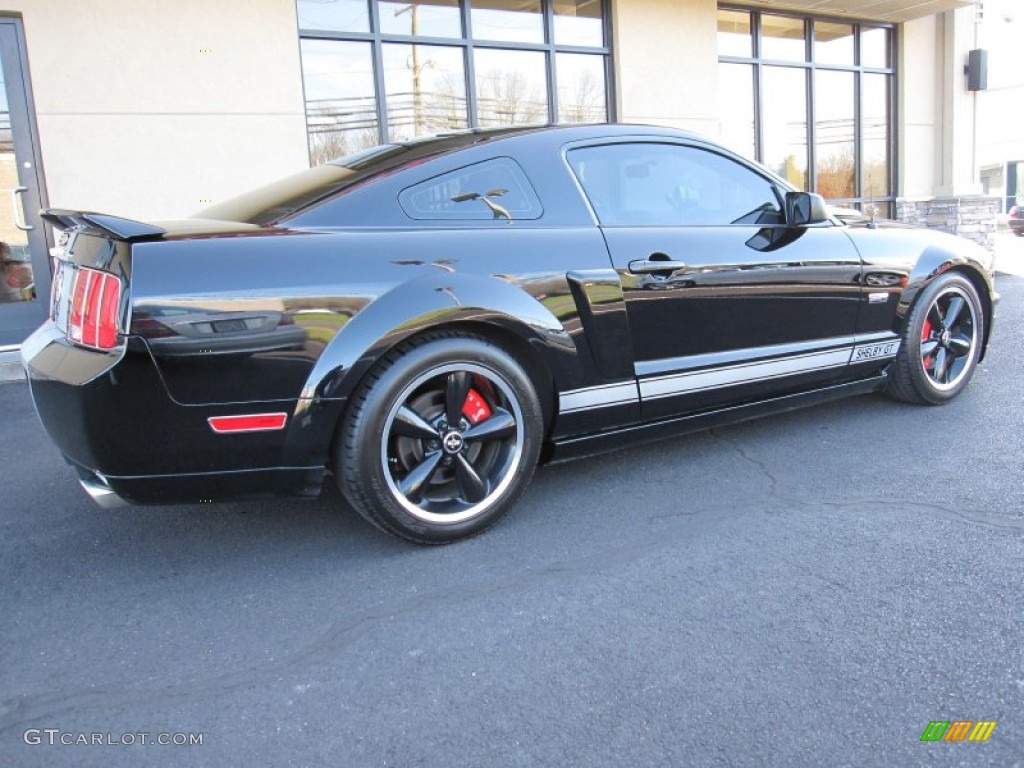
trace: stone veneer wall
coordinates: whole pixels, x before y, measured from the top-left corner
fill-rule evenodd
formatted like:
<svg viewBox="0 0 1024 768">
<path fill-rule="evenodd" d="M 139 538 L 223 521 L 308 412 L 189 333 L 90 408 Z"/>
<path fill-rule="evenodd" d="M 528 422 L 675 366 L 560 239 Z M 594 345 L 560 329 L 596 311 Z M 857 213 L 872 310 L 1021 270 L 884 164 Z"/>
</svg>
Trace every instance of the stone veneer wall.
<svg viewBox="0 0 1024 768">
<path fill-rule="evenodd" d="M 916 200 L 896 199 L 896 219 L 912 225 L 939 230 L 967 238 L 990 250 L 994 250 L 999 198 L 984 196 L 967 196 L 963 197 L 941 197 Z"/>
</svg>

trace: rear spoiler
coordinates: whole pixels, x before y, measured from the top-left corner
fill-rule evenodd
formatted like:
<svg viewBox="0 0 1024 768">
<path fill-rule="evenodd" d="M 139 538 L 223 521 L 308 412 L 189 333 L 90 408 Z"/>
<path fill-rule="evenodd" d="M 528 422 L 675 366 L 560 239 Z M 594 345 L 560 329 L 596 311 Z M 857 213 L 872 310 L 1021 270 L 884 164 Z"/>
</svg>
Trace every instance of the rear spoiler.
<svg viewBox="0 0 1024 768">
<path fill-rule="evenodd" d="M 53 226 L 61 230 L 69 230 L 127 241 L 159 236 L 165 234 L 166 230 L 154 225 L 132 220 L 98 213 L 60 209 L 46 209 L 41 214 L 42 218 Z"/>
</svg>

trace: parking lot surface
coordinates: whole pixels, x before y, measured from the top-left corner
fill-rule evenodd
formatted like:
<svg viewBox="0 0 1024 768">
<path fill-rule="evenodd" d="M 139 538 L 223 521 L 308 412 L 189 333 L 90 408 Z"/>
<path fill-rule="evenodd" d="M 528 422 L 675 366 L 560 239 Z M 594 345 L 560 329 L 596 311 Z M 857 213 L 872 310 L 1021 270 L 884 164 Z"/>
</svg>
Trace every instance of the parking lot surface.
<svg viewBox="0 0 1024 768">
<path fill-rule="evenodd" d="M 1002 300 L 990 352 L 965 394 L 949 405 L 930 409 L 865 397 L 540 470 L 519 506 L 498 526 L 477 539 L 442 548 L 415 548 L 368 528 L 330 489 L 320 500 L 100 511 L 91 503 L 42 431 L 23 383 L 0 384 L 3 419 L 0 559 L 0 766 L 711 766 L 1024 765 L 1024 394 L 1024 277 L 1000 276 Z M 921 742 L 930 721 L 997 721 L 986 743 Z M 152 744 L 160 736 L 201 736 L 201 745 Z"/>
</svg>

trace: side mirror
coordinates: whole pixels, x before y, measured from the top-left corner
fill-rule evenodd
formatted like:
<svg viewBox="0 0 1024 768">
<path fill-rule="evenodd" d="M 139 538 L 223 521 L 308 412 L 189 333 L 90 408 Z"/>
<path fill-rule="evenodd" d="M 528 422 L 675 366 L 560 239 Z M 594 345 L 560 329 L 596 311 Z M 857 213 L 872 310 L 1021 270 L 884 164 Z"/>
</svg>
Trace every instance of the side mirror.
<svg viewBox="0 0 1024 768">
<path fill-rule="evenodd" d="M 785 199 L 786 219 L 787 225 L 794 227 L 804 226 L 826 222 L 829 218 L 828 210 L 823 198 L 818 194 L 803 192 L 788 192 Z"/>
</svg>

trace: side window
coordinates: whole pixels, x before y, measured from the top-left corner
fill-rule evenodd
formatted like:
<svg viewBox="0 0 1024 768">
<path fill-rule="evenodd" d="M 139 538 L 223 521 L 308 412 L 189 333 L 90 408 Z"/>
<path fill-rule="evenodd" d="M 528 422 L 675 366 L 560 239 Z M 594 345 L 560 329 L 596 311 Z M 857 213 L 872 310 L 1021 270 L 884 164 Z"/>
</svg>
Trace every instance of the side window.
<svg viewBox="0 0 1024 768">
<path fill-rule="evenodd" d="M 406 215 L 416 220 L 480 220 L 503 219 L 537 219 L 543 214 L 540 202 L 520 166 L 510 158 L 497 158 L 452 171 L 404 189 L 399 195 L 399 202 Z"/>
<path fill-rule="evenodd" d="M 662 143 L 618 143 L 570 150 L 568 159 L 602 225 L 621 226 L 650 225 L 685 226 L 742 224 L 759 226 L 784 223 L 782 209 L 776 189 L 770 181 L 731 159 L 710 151 L 694 147 Z"/>
</svg>

